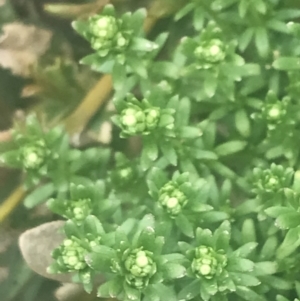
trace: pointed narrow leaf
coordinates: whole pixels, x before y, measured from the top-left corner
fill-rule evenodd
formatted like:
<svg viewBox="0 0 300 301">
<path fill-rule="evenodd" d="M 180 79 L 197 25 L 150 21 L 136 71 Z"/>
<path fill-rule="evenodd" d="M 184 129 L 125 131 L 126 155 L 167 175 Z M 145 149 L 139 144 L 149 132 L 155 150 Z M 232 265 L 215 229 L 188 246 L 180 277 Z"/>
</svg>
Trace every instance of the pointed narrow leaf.
<svg viewBox="0 0 300 301">
<path fill-rule="evenodd" d="M 35 189 L 24 199 L 24 205 L 28 208 L 32 208 L 37 205 L 43 202 L 44 202 L 54 193 L 55 189 L 53 183 L 48 183 Z"/>
<path fill-rule="evenodd" d="M 176 279 L 184 277 L 186 274 L 186 269 L 182 265 L 175 263 L 166 263 L 165 265 L 164 263 L 163 269 L 164 279 Z"/>
</svg>

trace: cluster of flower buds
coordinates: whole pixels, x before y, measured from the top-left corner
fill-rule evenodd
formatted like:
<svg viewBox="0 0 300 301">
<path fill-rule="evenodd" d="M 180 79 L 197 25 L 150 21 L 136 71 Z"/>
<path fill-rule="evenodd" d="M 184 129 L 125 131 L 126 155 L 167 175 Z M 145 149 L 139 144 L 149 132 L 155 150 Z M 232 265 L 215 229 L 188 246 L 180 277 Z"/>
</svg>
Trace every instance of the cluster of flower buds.
<svg viewBox="0 0 300 301">
<path fill-rule="evenodd" d="M 255 168 L 253 171 L 253 187 L 252 191 L 257 194 L 258 197 L 262 197 L 268 194 L 277 194 L 285 188 L 290 186 L 291 182 L 294 172 L 292 168 L 285 168 L 281 165 L 277 165 L 273 163 L 270 167 L 270 169 Z"/>
<path fill-rule="evenodd" d="M 171 216 L 175 216 L 180 213 L 183 207 L 187 204 L 188 200 L 185 194 L 180 190 L 180 187 L 177 182 L 171 181 L 167 183 L 160 189 L 159 194 L 159 198 L 158 200 L 160 204 L 164 207 Z"/>
<path fill-rule="evenodd" d="M 137 106 L 132 104 L 127 108 L 122 111 L 121 114 L 120 120 L 123 127 L 123 130 L 126 134 L 130 135 L 143 134 L 148 133 L 154 129 L 158 124 L 160 116 L 160 109 L 155 107 L 144 110 Z"/>
<path fill-rule="evenodd" d="M 198 247 L 195 250 L 195 257 L 192 262 L 192 269 L 196 276 L 196 277 L 200 278 L 203 277 L 207 279 L 212 279 L 216 274 L 219 275 L 222 273 L 223 269 L 227 264 L 227 257 L 223 254 L 220 253 L 222 252 L 217 252 L 210 247 L 204 246 L 203 245 Z"/>
<path fill-rule="evenodd" d="M 228 50 L 231 46 L 229 47 L 223 40 L 222 34 L 220 28 L 213 22 L 209 22 L 206 28 L 202 30 L 200 36 L 193 38 L 185 38 L 182 45 L 183 47 L 183 52 L 189 57 L 193 58 L 193 63 L 196 69 L 209 69 L 222 63 L 226 58 L 228 54 Z"/>
<path fill-rule="evenodd" d="M 148 284 L 149 280 L 154 273 L 155 275 L 156 269 L 156 264 L 153 259 L 153 253 L 142 248 L 138 248 L 131 251 L 128 251 L 129 253 L 125 255 L 125 268 L 128 273 L 126 275 L 126 279 L 127 283 L 134 287 L 138 289 L 142 289 Z"/>
<path fill-rule="evenodd" d="M 225 50 L 225 46 L 223 42 L 219 39 L 211 39 L 213 40 L 204 41 L 200 43 L 200 45 L 195 48 L 194 53 L 195 57 L 198 59 L 202 66 L 202 68 L 206 69 L 210 68 L 213 64 L 216 64 L 222 62 L 225 58 L 226 54 Z"/>
<path fill-rule="evenodd" d="M 100 56 L 106 56 L 110 52 L 114 51 L 116 52 L 120 52 L 125 49 L 128 45 L 130 39 L 128 34 L 122 32 L 121 27 L 121 20 L 118 20 L 115 16 L 107 15 L 96 15 L 90 17 L 88 21 L 89 27 L 89 31 L 86 36 L 89 36 L 92 48 L 95 49 Z"/>
<path fill-rule="evenodd" d="M 38 141 L 32 143 L 28 143 L 28 144 L 21 147 L 19 157 L 20 163 L 21 161 L 25 170 L 35 170 L 41 168 L 47 159 L 48 155 L 49 155 L 49 151 L 45 144 L 46 143 L 42 140 L 38 140 Z"/>
<path fill-rule="evenodd" d="M 74 220 L 78 223 L 76 224 L 81 224 L 88 215 L 91 214 L 92 208 L 92 204 L 91 199 L 79 199 L 81 200 L 72 201 L 68 201 L 69 206 L 66 206 L 66 210 L 65 215 Z"/>
<path fill-rule="evenodd" d="M 266 99 L 261 108 L 261 111 L 253 114 L 250 116 L 254 119 L 264 120 L 266 124 L 268 130 L 268 134 L 277 134 L 276 129 L 282 129 L 280 130 L 287 129 L 287 135 L 291 135 L 293 131 L 288 131 L 288 126 L 292 126 L 296 123 L 292 115 L 293 113 L 291 107 L 291 101 L 290 97 L 285 97 L 281 100 L 278 99 L 276 95 L 273 91 L 269 91 L 267 95 Z"/>
<path fill-rule="evenodd" d="M 54 250 L 52 256 L 56 261 L 56 263 L 58 267 L 59 272 L 72 272 L 81 270 L 86 269 L 87 265 L 85 261 L 85 256 L 87 252 L 77 241 L 72 238 L 68 239 L 65 239 L 60 247 Z M 50 267 L 50 273 L 51 271 L 51 265 Z"/>
</svg>

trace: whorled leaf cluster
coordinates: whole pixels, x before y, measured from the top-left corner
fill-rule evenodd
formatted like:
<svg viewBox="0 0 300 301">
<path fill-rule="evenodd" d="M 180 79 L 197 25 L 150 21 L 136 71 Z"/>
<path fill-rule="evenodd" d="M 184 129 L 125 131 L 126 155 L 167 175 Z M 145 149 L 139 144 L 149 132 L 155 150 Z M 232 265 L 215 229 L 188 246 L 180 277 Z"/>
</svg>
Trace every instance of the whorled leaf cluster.
<svg viewBox="0 0 300 301">
<path fill-rule="evenodd" d="M 111 5 L 106 6 L 101 14 L 74 22 L 74 29 L 90 43 L 93 53 L 82 59 L 82 63 L 90 65 L 93 70 L 112 75 L 114 90 L 114 116 L 111 121 L 116 125 L 112 144 L 106 148 L 97 147 L 80 150 L 70 147 L 63 130 L 43 131 L 34 118 L 29 117 L 25 129 L 17 129 L 15 137 L 16 149 L 2 155 L 2 162 L 24 169 L 24 178 L 31 186 L 40 183 L 27 198 L 24 203 L 31 207 L 47 198 L 50 210 L 67 219 L 64 229 L 66 239 L 59 248 L 53 251 L 54 264 L 48 270 L 52 273 L 74 272 L 74 280 L 81 282 L 88 293 L 96 286 L 100 297 L 110 297 L 126 301 L 178 301 L 189 300 L 236 301 L 298 300 L 300 292 L 300 259 L 298 254 L 300 243 L 299 113 L 300 61 L 300 9 L 294 1 L 194 0 L 186 3 L 169 21 L 172 25 L 170 32 L 159 32 L 153 41 L 145 38 L 142 29 L 145 10 L 119 15 Z M 126 156 L 126 141 L 138 141 L 140 148 L 134 157 Z M 105 278 L 100 286 L 96 280 L 98 274 Z"/>
</svg>

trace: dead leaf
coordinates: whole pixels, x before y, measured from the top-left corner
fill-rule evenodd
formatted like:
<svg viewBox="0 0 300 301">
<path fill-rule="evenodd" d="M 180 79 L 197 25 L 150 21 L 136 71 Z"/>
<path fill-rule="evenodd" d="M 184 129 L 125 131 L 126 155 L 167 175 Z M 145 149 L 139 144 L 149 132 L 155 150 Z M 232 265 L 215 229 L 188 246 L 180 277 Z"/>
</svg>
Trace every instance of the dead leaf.
<svg viewBox="0 0 300 301">
<path fill-rule="evenodd" d="M 100 12 L 103 8 L 104 6 L 110 2 L 110 0 L 98 0 L 92 3 L 77 4 L 65 3 L 61 3 L 57 4 L 49 3 L 44 5 L 44 10 L 48 13 L 59 17 L 72 19 L 72 20 L 80 17 L 84 17 L 88 16 L 93 15 Z"/>
<path fill-rule="evenodd" d="M 71 273 L 61 274 L 51 274 L 47 273 L 47 268 L 53 261 L 51 254 L 52 251 L 61 244 L 65 237 L 61 230 L 65 222 L 63 221 L 56 221 L 52 222 L 46 223 L 22 233 L 19 239 L 19 246 L 22 254 L 25 260 L 29 267 L 37 273 L 47 278 L 63 282 L 71 282 L 72 275 Z"/>
<path fill-rule="evenodd" d="M 27 25 L 17 22 L 6 24 L 2 27 L 3 33 L 0 37 L 0 65 L 4 68 L 10 69 L 13 74 L 25 77 L 30 76 L 31 68 L 36 64 L 38 60 L 46 51 L 49 47 L 52 36 L 51 32 L 47 30 L 38 28 L 32 25 Z"/>
<path fill-rule="evenodd" d="M 11 140 L 12 136 L 11 130 L 7 130 L 5 131 L 0 131 L 0 142 L 3 142 Z"/>
</svg>

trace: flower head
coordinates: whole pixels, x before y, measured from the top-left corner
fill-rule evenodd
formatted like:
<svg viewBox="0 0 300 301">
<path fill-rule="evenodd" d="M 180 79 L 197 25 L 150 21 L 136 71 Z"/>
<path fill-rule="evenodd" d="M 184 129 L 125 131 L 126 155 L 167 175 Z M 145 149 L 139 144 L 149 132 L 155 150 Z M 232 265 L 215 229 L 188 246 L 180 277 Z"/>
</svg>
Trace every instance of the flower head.
<svg viewBox="0 0 300 301">
<path fill-rule="evenodd" d="M 174 216 L 180 213 L 183 207 L 187 204 L 188 200 L 186 196 L 180 189 L 177 183 L 173 181 L 170 181 L 161 188 L 159 192 L 159 203 L 166 209 L 168 213 Z"/>
<path fill-rule="evenodd" d="M 124 265 L 127 271 L 126 280 L 130 285 L 138 289 L 140 289 L 147 285 L 151 277 L 156 271 L 156 265 L 153 259 L 153 253 L 142 248 L 139 248 L 129 252 L 129 253 L 126 257 Z"/>
<path fill-rule="evenodd" d="M 226 55 L 225 50 L 225 46 L 223 42 L 221 40 L 217 39 L 213 39 L 211 40 L 202 42 L 194 51 L 194 54 L 198 60 L 204 63 L 204 67 L 207 68 L 212 64 L 218 63 L 224 60 Z"/>
<path fill-rule="evenodd" d="M 52 256 L 56 259 L 56 263 L 57 263 L 59 267 L 61 272 L 69 272 L 82 270 L 87 267 L 87 265 L 85 261 L 86 250 L 76 241 L 72 238 L 70 239 L 65 239 L 60 247 L 55 250 L 54 251 Z M 50 270 L 51 272 L 51 268 L 50 266 Z"/>
<path fill-rule="evenodd" d="M 19 160 L 21 161 L 25 170 L 32 169 L 37 169 L 41 167 L 47 158 L 48 152 L 44 142 L 40 140 L 41 141 L 39 141 L 35 143 L 29 143 L 21 148 Z"/>
<path fill-rule="evenodd" d="M 211 248 L 211 247 L 204 246 L 202 245 L 195 249 L 195 256 L 192 262 L 192 266 L 191 266 L 193 271 L 197 277 L 203 277 L 207 279 L 209 279 L 213 278 L 215 274 L 220 274 L 227 263 L 227 259 L 225 255 L 221 254 L 221 252 L 218 253 Z"/>
</svg>

